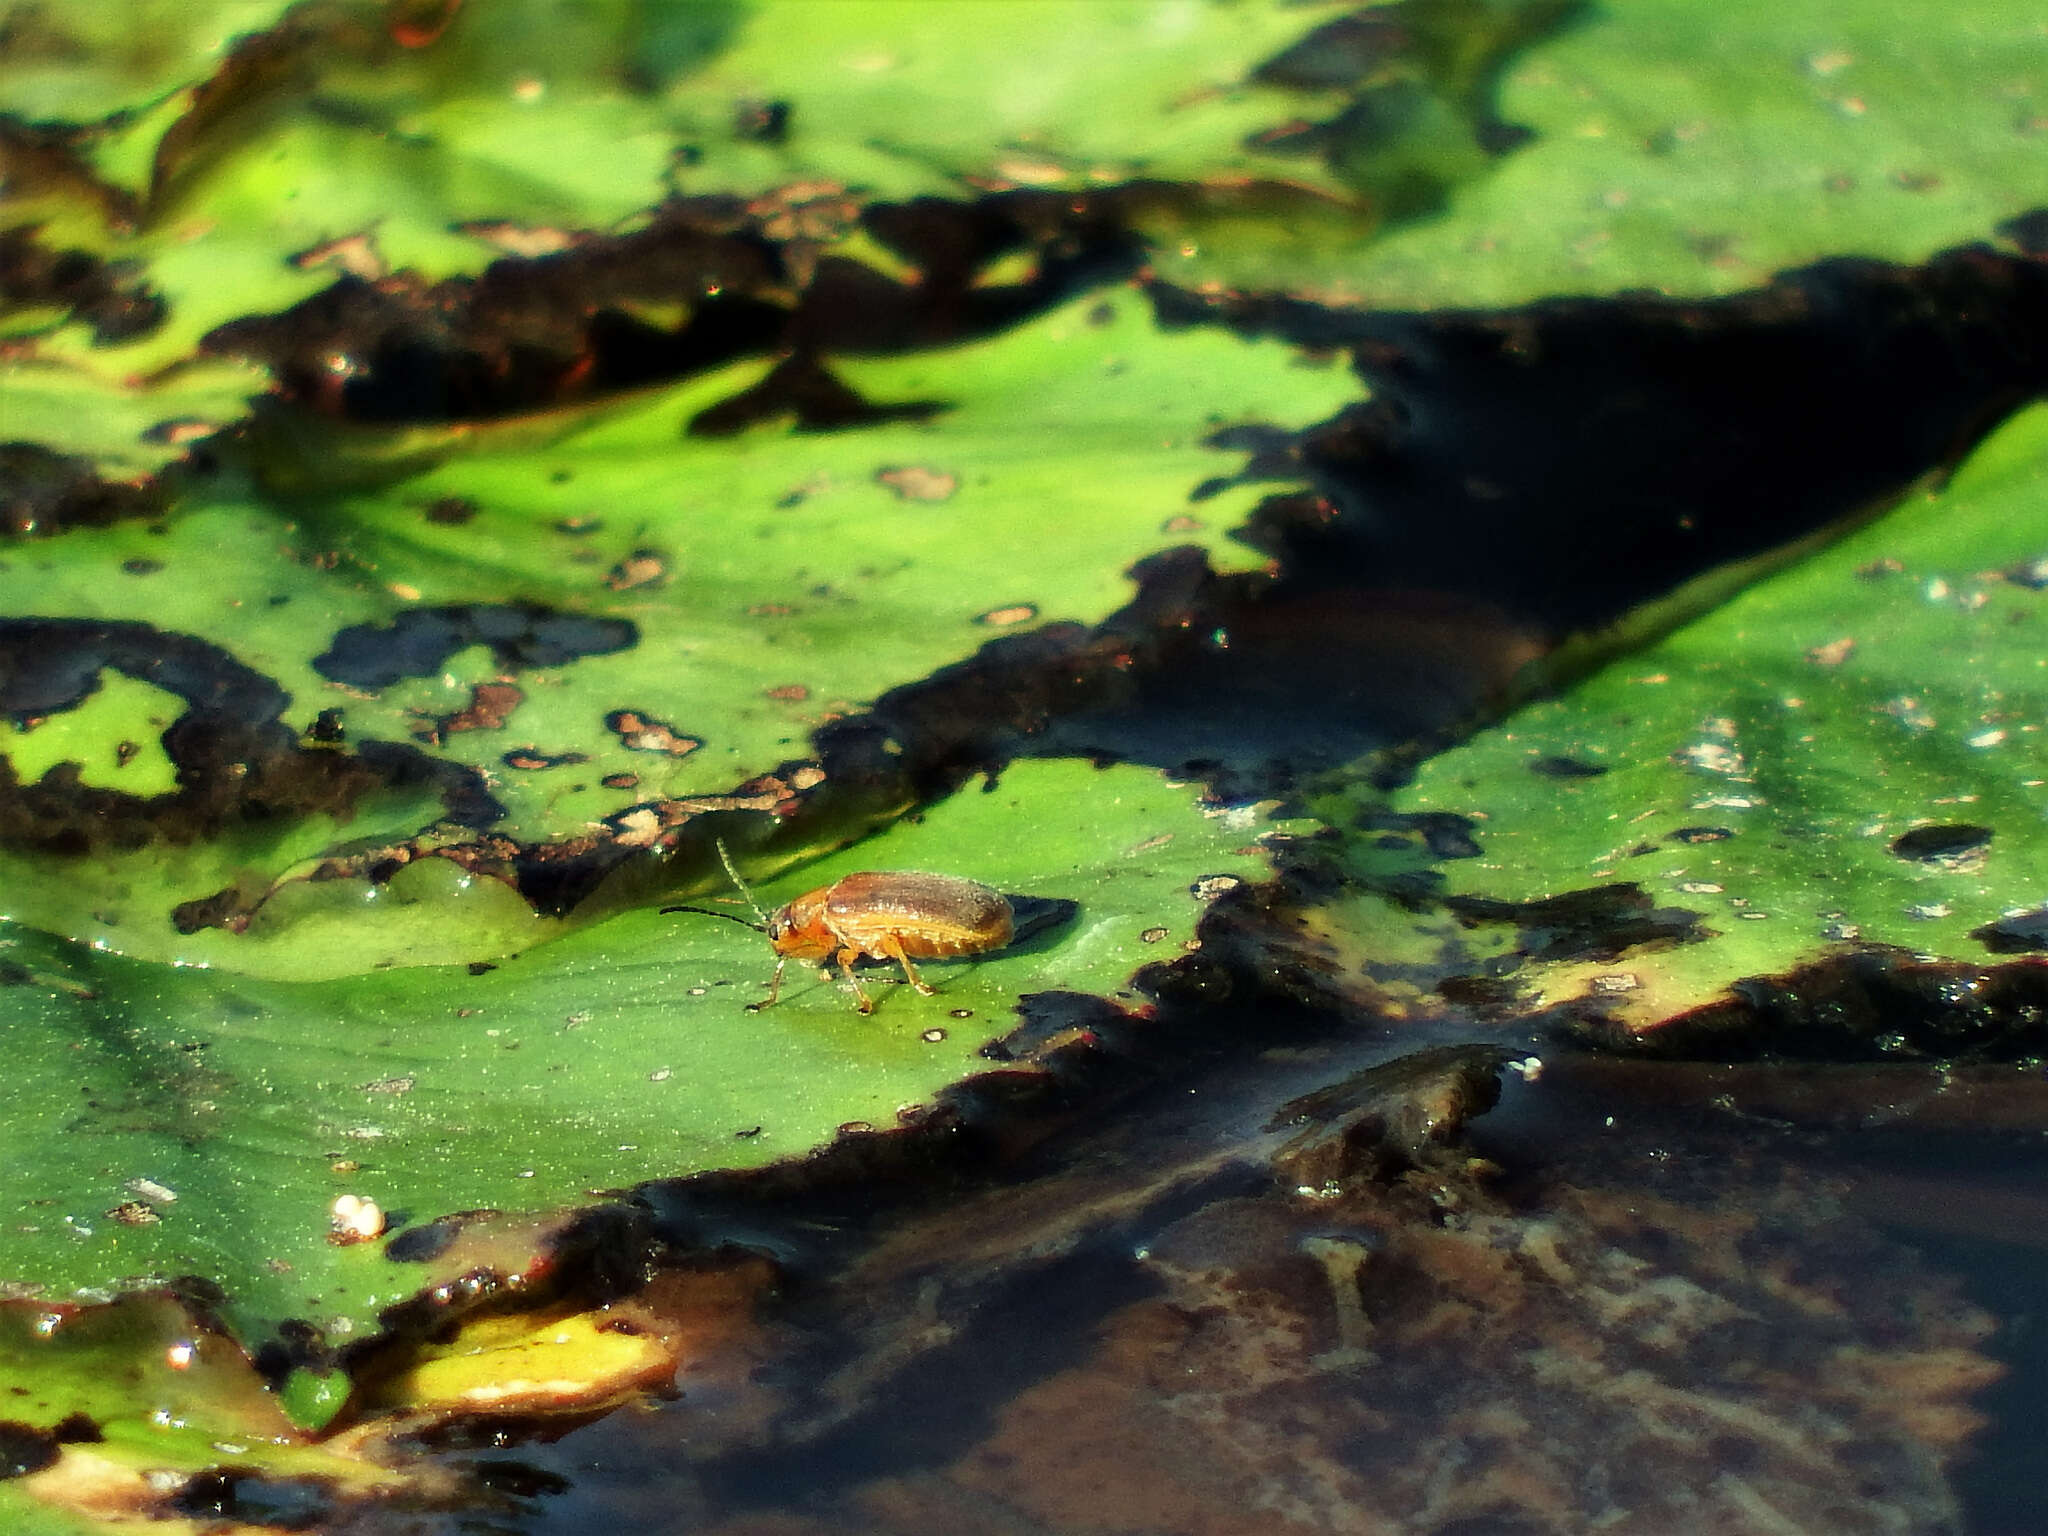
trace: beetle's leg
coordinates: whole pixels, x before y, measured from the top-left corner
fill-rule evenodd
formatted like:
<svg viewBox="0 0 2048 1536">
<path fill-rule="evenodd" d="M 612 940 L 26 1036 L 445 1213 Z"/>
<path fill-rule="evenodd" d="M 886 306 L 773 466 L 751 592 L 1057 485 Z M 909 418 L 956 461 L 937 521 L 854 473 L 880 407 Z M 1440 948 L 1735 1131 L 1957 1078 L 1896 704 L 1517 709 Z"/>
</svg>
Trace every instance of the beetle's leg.
<svg viewBox="0 0 2048 1536">
<path fill-rule="evenodd" d="M 768 997 L 763 1001 L 750 1005 L 756 1012 L 774 1004 L 779 996 L 779 990 L 786 964 L 786 957 L 778 954 L 772 975 Z"/>
<path fill-rule="evenodd" d="M 846 980 L 852 985 L 858 1000 L 858 1009 L 863 1015 L 872 1013 L 874 1004 L 853 969 L 853 961 L 860 957 L 862 950 L 846 946 L 838 951 L 835 958 Z"/>
<path fill-rule="evenodd" d="M 910 984 L 920 993 L 927 996 L 935 995 L 937 989 L 924 981 L 903 949 L 899 940 L 892 936 L 884 936 L 879 943 L 886 958 L 893 960 L 901 966 Z"/>
</svg>

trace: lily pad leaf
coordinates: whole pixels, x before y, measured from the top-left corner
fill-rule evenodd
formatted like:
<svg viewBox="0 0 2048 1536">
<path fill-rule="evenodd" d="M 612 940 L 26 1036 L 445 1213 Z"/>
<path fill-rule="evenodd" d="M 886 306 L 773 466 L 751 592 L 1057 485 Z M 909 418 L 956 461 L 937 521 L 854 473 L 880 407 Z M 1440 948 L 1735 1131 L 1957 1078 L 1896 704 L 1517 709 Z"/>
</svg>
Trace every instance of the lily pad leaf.
<svg viewBox="0 0 2048 1536">
<path fill-rule="evenodd" d="M 1212 330 L 1164 331 L 1134 298 L 1078 300 L 1001 336 L 952 349 L 840 365 L 868 398 L 941 400 L 938 415 L 816 434 L 769 422 L 730 436 L 689 435 L 690 422 L 767 371 L 754 362 L 559 418 L 455 432 L 390 431 L 315 438 L 331 479 L 344 448 L 382 475 L 374 490 L 191 491 L 164 523 L 78 530 L 0 571 L 0 609 L 22 614 L 11 640 L 74 682 L 0 705 L 43 722 L 15 744 L 17 782 L 50 765 L 56 722 L 94 697 L 95 732 L 73 721 L 63 750 L 106 780 L 123 751 L 171 752 L 179 793 L 73 805 L 52 787 L 16 818 L 33 827 L 70 826 L 91 858 L 30 841 L 7 897 L 15 919 L 135 954 L 308 978 L 367 966 L 490 958 L 525 945 L 537 920 L 495 877 L 506 848 L 556 842 L 640 859 L 673 843 L 673 828 L 706 806 L 757 803 L 736 788 L 805 757 L 813 730 L 1008 635 L 1057 621 L 1098 622 L 1130 599 L 1129 568 L 1160 549 L 1193 544 L 1226 569 L 1259 558 L 1227 538 L 1260 491 L 1234 484 L 1194 508 L 1190 496 L 1232 458 L 1206 440 L 1225 424 L 1313 421 L 1357 394 L 1355 380 L 1275 342 L 1248 343 Z M 409 873 L 408 905 L 446 896 L 466 917 L 351 938 L 329 919 L 374 910 L 390 873 L 441 852 L 479 877 Z M 181 689 L 186 712 L 117 711 L 77 680 L 98 675 Z"/>
<path fill-rule="evenodd" d="M 1709 1022 L 1732 1003 L 1729 987 L 1859 953 L 1941 960 L 1970 971 L 2023 948 L 2027 922 L 2048 898 L 2048 785 L 2040 746 L 2048 700 L 2040 637 L 2048 606 L 2033 573 L 2048 543 L 2048 409 L 2032 407 L 1987 440 L 1951 480 L 1667 637 L 1419 766 L 1411 783 L 1386 798 L 1349 786 L 1314 803 L 1330 823 L 1351 829 L 1345 862 L 1376 893 L 1320 918 L 1333 942 L 1361 946 L 1383 1000 L 1400 1007 L 1556 1008 L 1604 1032 L 1648 1041 L 1686 1021 Z"/>
<path fill-rule="evenodd" d="M 543 1210 L 649 1178 L 763 1164 L 807 1152 L 850 1124 L 889 1129 L 957 1080 L 988 1067 L 980 1048 L 1009 1030 L 1019 995 L 1054 990 L 1117 994 L 1144 964 L 1180 955 L 1213 893 L 1266 871 L 1254 812 L 1205 812 L 1191 792 L 1145 770 L 1049 761 L 1018 764 L 986 789 L 963 792 L 862 845 L 760 885 L 758 898 L 774 905 L 863 867 L 956 873 L 1025 897 L 1072 905 L 1066 920 L 1002 950 L 923 966 L 936 995 L 924 998 L 877 969 L 866 978 L 876 1011 L 863 1017 L 837 979 L 791 974 L 776 1005 L 755 1012 L 775 958 L 762 936 L 711 918 L 640 910 L 478 963 L 294 983 L 137 962 L 12 925 L 0 932 L 0 1014 L 14 1053 L 0 1155 L 14 1171 L 0 1243 L 0 1284 L 62 1300 L 193 1275 L 222 1288 L 221 1313 L 250 1341 L 297 1317 L 339 1340 L 375 1328 L 380 1313 L 421 1287 L 421 1269 L 384 1257 L 386 1236 L 459 1210 Z M 335 1201 L 354 1197 L 337 1243 Z"/>
</svg>

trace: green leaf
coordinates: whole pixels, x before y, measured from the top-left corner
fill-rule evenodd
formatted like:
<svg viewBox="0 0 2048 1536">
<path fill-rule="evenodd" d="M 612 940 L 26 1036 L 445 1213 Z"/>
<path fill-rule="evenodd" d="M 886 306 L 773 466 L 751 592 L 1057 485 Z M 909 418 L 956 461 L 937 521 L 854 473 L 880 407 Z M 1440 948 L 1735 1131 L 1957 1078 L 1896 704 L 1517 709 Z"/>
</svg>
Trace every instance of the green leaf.
<svg viewBox="0 0 2048 1536">
<path fill-rule="evenodd" d="M 240 361 L 210 360 L 177 370 L 169 378 L 153 381 L 125 378 L 85 366 L 30 360 L 0 361 L 0 392 L 6 399 L 5 442 L 32 444 L 72 460 L 108 481 L 139 483 L 181 457 L 191 445 L 246 417 L 250 400 L 268 388 L 264 372 Z"/>
<path fill-rule="evenodd" d="M 1345 237 L 1344 216 L 1305 210 L 1293 221 L 1238 217 L 1189 224 L 1187 257 L 1161 265 L 1174 279 L 1311 292 L 1334 301 L 1397 308 L 1512 306 L 1562 293 L 1726 293 L 1757 285 L 1777 271 L 1840 255 L 1919 262 L 2037 206 L 2048 165 L 2048 112 L 2033 16 L 2003 0 L 1967 0 L 1932 11 L 1906 0 L 1845 6 L 1817 0 L 1702 6 L 1691 0 L 1638 0 L 1628 5 L 1587 8 L 1570 29 L 1532 43 L 1507 64 L 1498 83 L 1497 113 L 1533 136 L 1496 160 L 1490 174 L 1453 183 L 1443 216 L 1391 227 L 1361 249 Z"/>
<path fill-rule="evenodd" d="M 1424 1006 L 1403 963 L 1443 981 L 1503 981 L 1527 1006 L 1581 1000 L 1640 1034 L 1716 1000 L 1742 978 L 1776 976 L 1861 944 L 1984 964 L 1996 954 L 1977 933 L 2010 912 L 2048 903 L 2048 787 L 2040 741 L 2048 700 L 2041 634 L 2048 615 L 2042 564 L 2048 544 L 2048 408 L 2037 406 L 2008 422 L 1950 481 L 1657 643 L 1421 765 L 1412 782 L 1385 801 L 1353 785 L 1312 803 L 1331 824 L 1358 828 L 1346 860 L 1367 883 L 1425 907 L 1419 914 L 1374 895 L 1320 920 L 1382 968 L 1390 998 Z M 1497 909 L 1606 889 L 1591 910 Z M 1470 857 L 1441 858 L 1446 834 L 1471 840 Z M 1622 885 L 1640 888 L 1641 901 L 1615 898 Z"/>
<path fill-rule="evenodd" d="M 0 1280 L 67 1297 L 193 1273 L 225 1287 L 224 1312 L 244 1338 L 261 1338 L 286 1317 L 308 1318 L 337 1336 L 374 1327 L 378 1312 L 419 1288 L 421 1269 L 384 1259 L 380 1244 L 330 1244 L 329 1205 L 353 1194 L 411 1222 L 473 1209 L 542 1210 L 645 1178 L 766 1163 L 808 1151 L 851 1122 L 886 1128 L 983 1063 L 980 1046 L 1009 1029 L 1019 995 L 1051 990 L 1117 993 L 1144 962 L 1175 957 L 1191 941 L 1209 877 L 1255 878 L 1264 867 L 1247 813 L 1204 814 L 1188 792 L 1142 769 L 1020 763 L 986 791 L 967 791 L 863 844 L 759 887 L 760 900 L 774 905 L 861 868 L 919 868 L 968 876 L 1019 894 L 1079 902 L 1077 917 L 1001 952 L 924 967 L 940 994 L 926 999 L 874 972 L 875 1014 L 862 1017 L 838 981 L 792 973 L 775 1007 L 751 1013 L 772 966 L 767 943 L 735 925 L 685 914 L 628 913 L 491 964 L 373 973 L 325 983 L 281 983 L 143 963 L 60 943 L 25 927 L 5 929 L 0 1014 L 13 1053 L 0 1156 L 12 1170 L 0 1243 Z"/>
<path fill-rule="evenodd" d="M 1190 508 L 1190 492 L 1233 462 L 1203 439 L 1229 423 L 1313 421 L 1355 395 L 1355 382 L 1335 367 L 1303 368 L 1292 349 L 1204 330 L 1161 331 L 1138 301 L 1122 296 L 1073 303 L 992 340 L 909 357 L 846 363 L 841 370 L 870 400 L 940 402 L 936 416 L 819 434 L 766 424 L 734 437 L 686 436 L 688 422 L 765 372 L 752 363 L 553 421 L 524 421 L 477 433 L 356 433 L 354 453 L 388 480 L 376 490 L 256 499 L 190 495 L 166 524 L 77 531 L 0 569 L 0 611 L 82 620 L 140 621 L 209 643 L 215 671 L 239 662 L 284 689 L 284 722 L 301 734 L 331 710 L 355 752 L 366 741 L 394 742 L 482 775 L 505 814 L 489 826 L 427 839 L 424 851 L 485 832 L 534 841 L 586 838 L 608 818 L 694 796 L 719 796 L 805 752 L 814 728 L 1037 622 L 1101 620 L 1130 598 L 1129 567 L 1165 547 L 1195 543 L 1226 568 L 1258 558 L 1225 538 L 1260 492 L 1235 485 Z M 6 902 L 16 920 L 132 953 L 306 978 L 392 963 L 485 959 L 529 942 L 537 921 L 497 882 L 417 871 L 390 898 L 415 907 L 391 932 L 359 917 L 380 896 L 322 861 L 414 837 L 445 813 L 434 794 L 414 789 L 294 817 L 285 813 L 135 850 L 23 857 Z M 392 626 L 435 625 L 462 605 L 538 605 L 563 623 L 611 626 L 552 660 L 469 641 L 423 652 L 396 643 Z M 122 750 L 160 735 L 106 686 L 64 730 L 62 750 L 105 774 Z M 287 878 L 294 883 L 245 934 L 173 924 L 174 909 L 235 885 L 255 898 Z M 15 747 L 23 782 L 54 758 L 55 713 Z M 334 478 L 339 448 L 317 435 L 304 452 Z M 468 713 L 482 687 L 513 703 L 495 715 Z M 220 684 L 188 683 L 196 707 Z M 420 921 L 435 900 L 451 921 Z"/>
</svg>

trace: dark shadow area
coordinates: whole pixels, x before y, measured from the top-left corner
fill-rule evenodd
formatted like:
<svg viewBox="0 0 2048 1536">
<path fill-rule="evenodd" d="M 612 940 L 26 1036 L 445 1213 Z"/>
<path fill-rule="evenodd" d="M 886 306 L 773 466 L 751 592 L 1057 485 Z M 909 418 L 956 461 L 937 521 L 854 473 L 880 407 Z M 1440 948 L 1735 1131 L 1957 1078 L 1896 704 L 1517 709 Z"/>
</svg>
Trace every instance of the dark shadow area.
<svg viewBox="0 0 2048 1536">
<path fill-rule="evenodd" d="M 1967 246 L 1914 268 L 1841 258 L 1785 274 L 1766 288 L 1724 299 L 1688 302 L 1654 297 L 1554 300 L 1507 312 L 1348 313 L 1276 296 L 1200 295 L 1157 284 L 1152 289 L 1163 324 L 1222 323 L 1241 333 L 1347 352 L 1373 397 L 1296 436 L 1227 441 L 1255 452 L 1245 478 L 1309 476 L 1318 496 L 1275 498 L 1251 522 L 1246 539 L 1282 562 L 1284 593 L 1374 585 L 1460 595 L 1557 634 L 1595 629 L 1709 569 L 1760 554 L 1869 509 L 1961 457 L 1998 421 L 2048 388 L 2048 264 Z"/>
</svg>

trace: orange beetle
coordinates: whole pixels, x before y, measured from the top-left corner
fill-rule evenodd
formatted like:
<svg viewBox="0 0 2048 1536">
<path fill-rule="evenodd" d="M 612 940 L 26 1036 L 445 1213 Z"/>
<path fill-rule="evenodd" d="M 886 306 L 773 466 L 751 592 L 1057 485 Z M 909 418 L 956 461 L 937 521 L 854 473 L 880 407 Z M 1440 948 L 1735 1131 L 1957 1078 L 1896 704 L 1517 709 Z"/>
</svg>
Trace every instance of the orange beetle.
<svg viewBox="0 0 2048 1536">
<path fill-rule="evenodd" d="M 794 899 L 766 919 L 765 930 L 777 957 L 765 1008 L 776 1001 L 786 963 L 792 959 L 835 963 L 854 989 L 861 1013 L 872 1012 L 873 1003 L 851 965 L 859 958 L 888 959 L 900 964 L 910 984 L 926 996 L 935 992 L 916 970 L 912 958 L 936 958 L 980 953 L 1006 947 L 1014 937 L 1014 915 L 1010 902 L 996 890 L 965 878 L 917 872 L 858 872 Z"/>
<path fill-rule="evenodd" d="M 862 958 L 895 961 L 918 992 L 931 996 L 936 990 L 921 978 L 912 960 L 984 953 L 1006 947 L 1015 938 L 1015 915 L 1008 899 L 988 886 L 959 877 L 917 872 L 857 872 L 798 897 L 770 914 L 761 911 L 721 843 L 716 846 L 730 876 L 754 909 L 777 957 L 767 998 L 752 1008 L 770 1007 L 778 998 L 783 974 L 790 959 L 836 964 L 855 992 L 860 1013 L 872 1013 L 874 1004 L 852 966 Z M 686 906 L 669 906 L 663 912 L 691 911 L 746 922 L 733 914 Z"/>
</svg>

